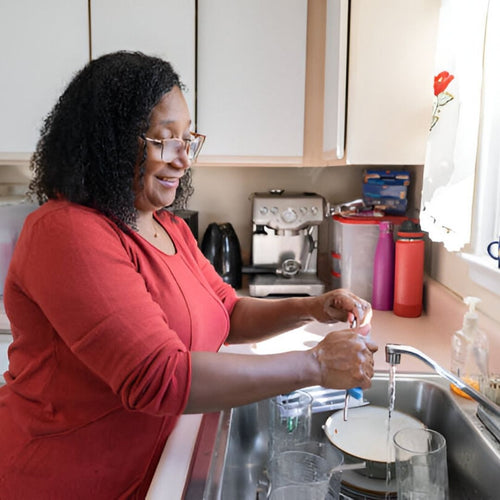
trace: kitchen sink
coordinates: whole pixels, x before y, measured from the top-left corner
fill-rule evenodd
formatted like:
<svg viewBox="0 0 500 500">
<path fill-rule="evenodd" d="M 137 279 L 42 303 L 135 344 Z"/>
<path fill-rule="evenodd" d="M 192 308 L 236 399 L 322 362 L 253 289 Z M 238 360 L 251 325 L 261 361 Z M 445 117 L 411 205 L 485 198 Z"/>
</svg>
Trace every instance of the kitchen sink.
<svg viewBox="0 0 500 500">
<path fill-rule="evenodd" d="M 476 416 L 477 404 L 456 395 L 450 391 L 449 384 L 436 374 L 396 374 L 395 409 L 418 418 L 428 427 L 445 435 L 447 446 L 450 500 L 472 499 L 485 500 L 498 498 L 498 489 L 500 469 L 500 444 Z M 185 495 L 185 499 L 230 500 L 254 500 L 265 497 L 266 482 L 265 469 L 267 460 L 268 432 L 268 400 L 220 412 L 217 419 L 212 417 L 213 425 L 203 426 L 198 441 L 210 443 L 209 447 L 199 446 L 197 454 L 206 456 L 206 474 L 201 474 L 194 468 Z M 388 406 L 389 374 L 380 372 L 375 375 L 370 389 L 364 391 L 364 397 L 371 405 Z M 315 440 L 328 442 L 322 427 L 332 411 L 313 412 L 312 423 L 312 436 Z M 341 498 L 385 498 L 383 494 L 379 497 L 374 493 L 379 490 L 370 486 L 368 490 L 375 496 L 366 496 L 343 492 Z M 363 478 L 359 471 L 346 471 L 343 476 Z M 203 435 L 212 432 L 214 439 L 203 439 Z M 385 479 L 370 479 L 376 482 L 386 485 Z"/>
</svg>

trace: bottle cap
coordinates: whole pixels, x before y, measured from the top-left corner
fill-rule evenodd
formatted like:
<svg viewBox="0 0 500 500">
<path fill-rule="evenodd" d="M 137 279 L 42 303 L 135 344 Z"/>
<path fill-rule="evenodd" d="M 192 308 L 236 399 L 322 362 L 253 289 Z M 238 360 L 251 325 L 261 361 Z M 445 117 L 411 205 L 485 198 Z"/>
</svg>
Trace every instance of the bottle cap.
<svg viewBox="0 0 500 500">
<path fill-rule="evenodd" d="M 480 299 L 476 297 L 468 296 L 464 298 L 464 303 L 469 306 L 468 312 L 466 313 L 466 317 L 470 318 L 474 318 L 474 319 L 478 317 L 476 310 L 476 305 L 481 302 L 481 299 Z"/>
<path fill-rule="evenodd" d="M 398 237 L 406 239 L 422 239 L 424 235 L 421 229 L 419 224 L 408 219 L 403 222 L 398 230 Z"/>
<path fill-rule="evenodd" d="M 464 333 L 468 336 L 472 334 L 477 327 L 478 319 L 478 315 L 475 308 L 478 303 L 482 301 L 478 298 L 469 296 L 464 298 L 464 303 L 469 306 L 469 310 L 465 313 L 463 321 L 463 329 Z"/>
<path fill-rule="evenodd" d="M 381 221 L 379 224 L 379 228 L 380 232 L 387 233 L 392 232 L 393 225 L 392 222 L 388 221 Z"/>
</svg>

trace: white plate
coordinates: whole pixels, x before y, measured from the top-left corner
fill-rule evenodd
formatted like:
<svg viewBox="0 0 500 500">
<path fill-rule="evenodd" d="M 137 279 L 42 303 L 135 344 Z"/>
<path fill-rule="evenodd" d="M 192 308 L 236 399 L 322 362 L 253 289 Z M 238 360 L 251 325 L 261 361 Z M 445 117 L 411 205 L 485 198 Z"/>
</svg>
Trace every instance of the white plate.
<svg viewBox="0 0 500 500">
<path fill-rule="evenodd" d="M 394 461 L 395 454 L 392 438 L 397 431 L 403 428 L 425 428 L 425 424 L 413 417 L 398 411 L 393 411 L 391 417 L 389 435 L 388 434 L 388 408 L 373 406 L 366 406 L 349 409 L 347 422 L 343 420 L 343 411 L 336 412 L 329 417 L 324 426 L 324 430 L 329 440 L 340 450 L 360 460 L 386 463 Z"/>
</svg>

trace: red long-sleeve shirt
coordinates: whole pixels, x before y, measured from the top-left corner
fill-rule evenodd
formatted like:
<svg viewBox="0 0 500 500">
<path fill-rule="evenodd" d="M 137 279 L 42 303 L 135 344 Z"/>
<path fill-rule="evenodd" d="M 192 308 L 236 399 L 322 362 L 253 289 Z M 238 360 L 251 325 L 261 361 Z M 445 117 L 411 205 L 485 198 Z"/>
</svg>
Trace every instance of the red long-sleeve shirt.
<svg viewBox="0 0 500 500">
<path fill-rule="evenodd" d="M 107 218 L 93 210 L 63 201 L 49 201 L 28 217 L 16 246 L 5 285 L 4 300 L 14 339 L 9 351 L 9 368 L 5 375 L 7 384 L 0 389 L 0 499 L 91 499 L 144 498 L 165 442 L 186 404 L 190 386 L 190 351 L 217 351 L 228 335 L 230 314 L 237 299 L 234 290 L 222 280 L 202 254 L 185 222 L 165 211 L 156 216 L 174 241 L 176 255 L 165 255 L 136 233 L 126 234 Z"/>
</svg>

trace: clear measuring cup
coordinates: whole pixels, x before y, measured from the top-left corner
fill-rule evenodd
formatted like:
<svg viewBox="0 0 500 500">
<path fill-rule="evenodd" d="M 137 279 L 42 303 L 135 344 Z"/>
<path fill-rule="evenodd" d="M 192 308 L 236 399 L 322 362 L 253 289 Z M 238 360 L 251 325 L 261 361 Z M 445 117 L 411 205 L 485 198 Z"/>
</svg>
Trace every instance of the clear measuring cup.
<svg viewBox="0 0 500 500">
<path fill-rule="evenodd" d="M 275 455 L 269 463 L 269 469 L 271 498 L 280 498 L 279 495 L 285 491 L 289 492 L 290 498 L 295 498 L 293 494 L 303 494 L 302 499 L 319 499 L 324 500 L 327 494 L 329 499 L 339 499 L 341 472 L 340 468 L 343 462 L 343 457 L 340 452 L 336 462 L 324 456 L 306 451 L 299 450 L 297 451 L 285 451 Z"/>
<path fill-rule="evenodd" d="M 292 449 L 299 444 L 308 442 L 310 440 L 312 407 L 313 399 L 311 395 L 304 391 L 298 390 L 288 394 L 276 396 L 270 400 L 270 430 L 269 457 L 272 458 L 275 454 Z"/>
</svg>

